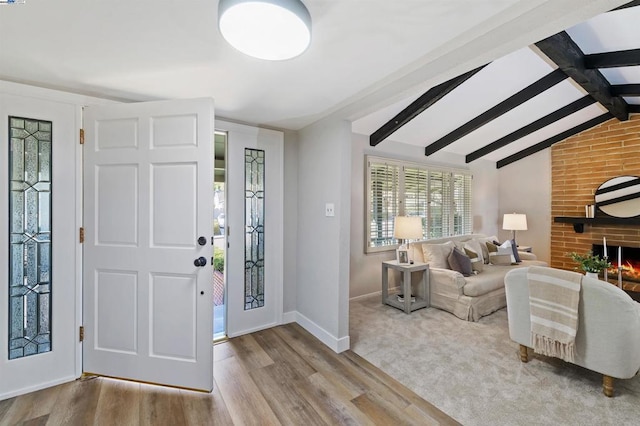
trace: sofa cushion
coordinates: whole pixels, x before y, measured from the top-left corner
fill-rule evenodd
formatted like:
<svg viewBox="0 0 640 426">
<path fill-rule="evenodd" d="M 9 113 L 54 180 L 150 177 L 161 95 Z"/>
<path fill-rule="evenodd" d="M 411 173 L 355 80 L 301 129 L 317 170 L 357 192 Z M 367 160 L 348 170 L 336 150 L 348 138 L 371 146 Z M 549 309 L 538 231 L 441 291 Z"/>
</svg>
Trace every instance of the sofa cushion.
<svg viewBox="0 0 640 426">
<path fill-rule="evenodd" d="M 473 275 L 465 278 L 466 283 L 463 289 L 463 293 L 468 296 L 474 297 L 483 295 L 490 292 L 504 287 L 504 276 L 511 266 L 485 265 L 483 273 L 477 275 Z"/>
<path fill-rule="evenodd" d="M 491 253 L 490 254 L 490 263 L 494 265 L 510 265 L 515 262 L 513 262 L 513 256 L 510 252 L 508 253 L 493 252 Z"/>
<path fill-rule="evenodd" d="M 429 263 L 430 267 L 438 268 L 449 269 L 448 257 L 450 253 L 451 253 L 455 246 L 451 240 L 447 242 L 442 244 L 423 244 L 423 257 L 425 263 Z"/>
<path fill-rule="evenodd" d="M 464 253 L 457 248 L 454 248 L 447 258 L 450 267 L 449 269 L 459 272 L 466 277 L 470 276 L 472 273 L 471 259 Z"/>
</svg>

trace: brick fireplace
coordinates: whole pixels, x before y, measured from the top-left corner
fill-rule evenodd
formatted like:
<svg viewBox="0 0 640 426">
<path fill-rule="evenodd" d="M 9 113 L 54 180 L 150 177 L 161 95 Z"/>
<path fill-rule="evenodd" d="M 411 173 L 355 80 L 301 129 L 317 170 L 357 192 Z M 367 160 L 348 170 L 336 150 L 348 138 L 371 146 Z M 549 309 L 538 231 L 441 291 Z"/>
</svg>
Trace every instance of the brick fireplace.
<svg viewBox="0 0 640 426">
<path fill-rule="evenodd" d="M 562 216 L 585 217 L 585 205 L 594 204 L 594 194 L 599 185 L 609 179 L 622 175 L 631 175 L 640 176 L 640 115 L 634 114 L 627 122 L 621 122 L 616 119 L 610 120 L 596 127 L 567 139 L 551 147 L 552 169 L 552 217 Z M 551 266 L 572 271 L 576 265 L 566 255 L 570 252 L 584 253 L 593 249 L 593 245 L 601 244 L 606 236 L 610 259 L 615 262 L 617 254 L 617 246 L 640 249 L 640 225 L 585 225 L 583 233 L 576 233 L 570 223 L 556 223 L 552 221 L 551 234 Z M 625 278 L 625 287 L 639 285 Z"/>
</svg>

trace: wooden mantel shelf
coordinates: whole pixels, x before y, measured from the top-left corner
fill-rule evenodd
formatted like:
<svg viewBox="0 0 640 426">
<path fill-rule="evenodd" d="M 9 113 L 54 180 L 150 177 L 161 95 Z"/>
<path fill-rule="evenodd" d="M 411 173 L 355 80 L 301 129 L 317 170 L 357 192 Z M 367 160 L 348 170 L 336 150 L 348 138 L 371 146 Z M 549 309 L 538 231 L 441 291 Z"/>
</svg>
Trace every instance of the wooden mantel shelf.
<svg viewBox="0 0 640 426">
<path fill-rule="evenodd" d="M 640 217 L 625 218 L 607 217 L 609 216 L 592 218 L 582 217 L 569 217 L 559 216 L 554 218 L 554 223 L 566 223 L 573 224 L 574 230 L 577 233 L 584 233 L 584 225 L 640 225 Z"/>
</svg>

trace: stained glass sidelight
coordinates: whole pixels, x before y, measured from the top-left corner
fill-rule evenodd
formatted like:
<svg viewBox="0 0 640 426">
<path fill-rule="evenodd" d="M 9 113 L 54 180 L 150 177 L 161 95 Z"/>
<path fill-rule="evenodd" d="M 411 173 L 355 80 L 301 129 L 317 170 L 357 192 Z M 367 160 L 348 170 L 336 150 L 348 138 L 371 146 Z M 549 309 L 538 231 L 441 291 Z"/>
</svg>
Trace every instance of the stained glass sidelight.
<svg viewBox="0 0 640 426">
<path fill-rule="evenodd" d="M 9 117 L 9 182 L 10 233 L 9 262 L 9 359 L 13 359 L 51 351 L 51 177 L 52 123 L 48 121 L 14 117 Z"/>
<path fill-rule="evenodd" d="M 264 307 L 264 188 L 264 169 L 265 163 L 264 150 L 249 149 L 245 147 L 245 310 Z"/>
</svg>

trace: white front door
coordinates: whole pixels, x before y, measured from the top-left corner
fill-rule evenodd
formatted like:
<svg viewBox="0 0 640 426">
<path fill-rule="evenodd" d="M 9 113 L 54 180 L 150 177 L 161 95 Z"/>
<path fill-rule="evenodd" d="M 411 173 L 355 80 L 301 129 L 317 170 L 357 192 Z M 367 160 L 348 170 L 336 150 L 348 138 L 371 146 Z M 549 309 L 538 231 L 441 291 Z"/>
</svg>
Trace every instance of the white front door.
<svg viewBox="0 0 640 426">
<path fill-rule="evenodd" d="M 213 134 L 213 102 L 210 98 L 94 107 L 86 108 L 84 120 L 85 133 L 84 164 L 85 194 L 84 203 L 85 225 L 84 264 L 84 372 L 100 375 L 209 391 L 213 388 L 212 310 L 213 306 L 212 270 L 213 172 L 211 149 Z"/>
<path fill-rule="evenodd" d="M 281 324 L 283 311 L 283 132 L 218 121 L 216 125 L 217 130 L 226 131 L 228 159 L 226 192 L 228 205 L 226 217 L 228 237 L 227 264 L 225 269 L 227 284 L 227 335 L 232 337 Z"/>
<path fill-rule="evenodd" d="M 78 230 L 80 224 L 78 181 L 80 146 L 78 142 L 79 112 L 73 105 L 0 93 L 0 400 L 75 379 L 80 373 L 80 344 L 78 340 L 79 284 L 77 272 L 80 268 Z"/>
</svg>

